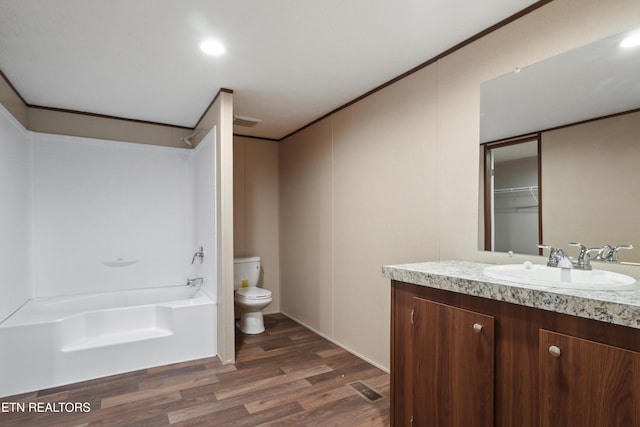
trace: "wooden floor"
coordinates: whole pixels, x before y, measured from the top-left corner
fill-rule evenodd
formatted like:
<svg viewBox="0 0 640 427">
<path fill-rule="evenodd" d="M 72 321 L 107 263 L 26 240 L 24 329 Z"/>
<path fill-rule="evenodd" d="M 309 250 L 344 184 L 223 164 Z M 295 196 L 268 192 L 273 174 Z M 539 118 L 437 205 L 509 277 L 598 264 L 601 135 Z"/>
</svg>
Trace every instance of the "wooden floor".
<svg viewBox="0 0 640 427">
<path fill-rule="evenodd" d="M 389 375 L 331 343 L 281 314 L 265 316 L 266 332 L 258 335 L 245 335 L 238 332 L 236 336 L 237 364 L 222 365 L 216 357 L 143 370 L 1 399 L 0 426 L 36 427 L 41 426 L 315 426 L 389 426 Z M 61 410 L 65 402 L 90 404 L 90 412 L 28 413 L 29 406 L 45 411 L 47 402 L 58 406 L 50 405 L 48 409 Z M 371 402 L 347 385 L 360 380 L 383 397 Z M 24 403 L 26 411 L 7 412 L 8 404 Z"/>
</svg>

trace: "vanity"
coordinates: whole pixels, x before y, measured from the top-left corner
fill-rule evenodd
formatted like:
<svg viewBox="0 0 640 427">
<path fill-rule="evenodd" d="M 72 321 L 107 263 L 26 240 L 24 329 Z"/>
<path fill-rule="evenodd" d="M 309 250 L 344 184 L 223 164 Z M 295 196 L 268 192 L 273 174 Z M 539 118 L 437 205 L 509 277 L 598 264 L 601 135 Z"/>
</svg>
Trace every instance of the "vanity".
<svg viewBox="0 0 640 427">
<path fill-rule="evenodd" d="M 533 286 L 490 277 L 483 273 L 490 264 L 462 261 L 442 261 L 389 266 L 383 267 L 383 275 L 391 280 L 391 417 L 393 426 L 499 426 L 503 427 L 574 426 L 640 426 L 640 287 L 615 291 Z"/>
</svg>

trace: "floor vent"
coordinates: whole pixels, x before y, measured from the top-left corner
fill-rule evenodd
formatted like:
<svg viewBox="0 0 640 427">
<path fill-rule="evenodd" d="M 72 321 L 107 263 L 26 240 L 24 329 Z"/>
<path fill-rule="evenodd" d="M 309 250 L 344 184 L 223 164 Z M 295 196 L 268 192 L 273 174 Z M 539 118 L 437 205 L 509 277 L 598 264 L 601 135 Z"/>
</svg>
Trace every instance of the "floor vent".
<svg viewBox="0 0 640 427">
<path fill-rule="evenodd" d="M 362 382 L 361 381 L 357 381 L 349 384 L 348 385 L 363 397 L 370 402 L 373 402 L 382 398 L 383 396 Z"/>
</svg>

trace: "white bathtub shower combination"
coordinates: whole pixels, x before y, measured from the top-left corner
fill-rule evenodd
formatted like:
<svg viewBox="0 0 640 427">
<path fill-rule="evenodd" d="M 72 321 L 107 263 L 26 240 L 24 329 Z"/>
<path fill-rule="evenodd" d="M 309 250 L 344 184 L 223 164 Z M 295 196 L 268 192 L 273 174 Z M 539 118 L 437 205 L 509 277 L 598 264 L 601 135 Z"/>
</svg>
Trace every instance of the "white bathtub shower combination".
<svg viewBox="0 0 640 427">
<path fill-rule="evenodd" d="M 216 304 L 200 288 L 182 285 L 148 289 L 73 296 L 31 299 L 0 325 L 0 397 L 171 363 L 216 355 Z"/>
<path fill-rule="evenodd" d="M 209 132 L 195 149 L 185 149 L 28 131 L 0 104 L 0 218 L 0 272 L 0 397 L 175 362 L 217 355 L 217 273 L 216 197 L 218 193 L 215 131 Z M 183 283 L 185 277 L 203 276 L 202 289 L 165 285 Z M 193 249 L 205 247 L 206 257 L 192 263 Z"/>
</svg>

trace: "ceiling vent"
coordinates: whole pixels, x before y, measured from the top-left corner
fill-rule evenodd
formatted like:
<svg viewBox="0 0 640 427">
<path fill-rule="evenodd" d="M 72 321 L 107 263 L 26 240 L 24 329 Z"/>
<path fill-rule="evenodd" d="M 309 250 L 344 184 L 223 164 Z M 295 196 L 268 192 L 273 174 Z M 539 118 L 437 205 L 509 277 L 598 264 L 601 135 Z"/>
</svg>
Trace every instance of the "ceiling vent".
<svg viewBox="0 0 640 427">
<path fill-rule="evenodd" d="M 262 122 L 262 121 L 263 120 L 254 118 L 239 116 L 234 116 L 233 124 L 235 125 L 247 127 L 253 127 L 258 124 Z"/>
</svg>

